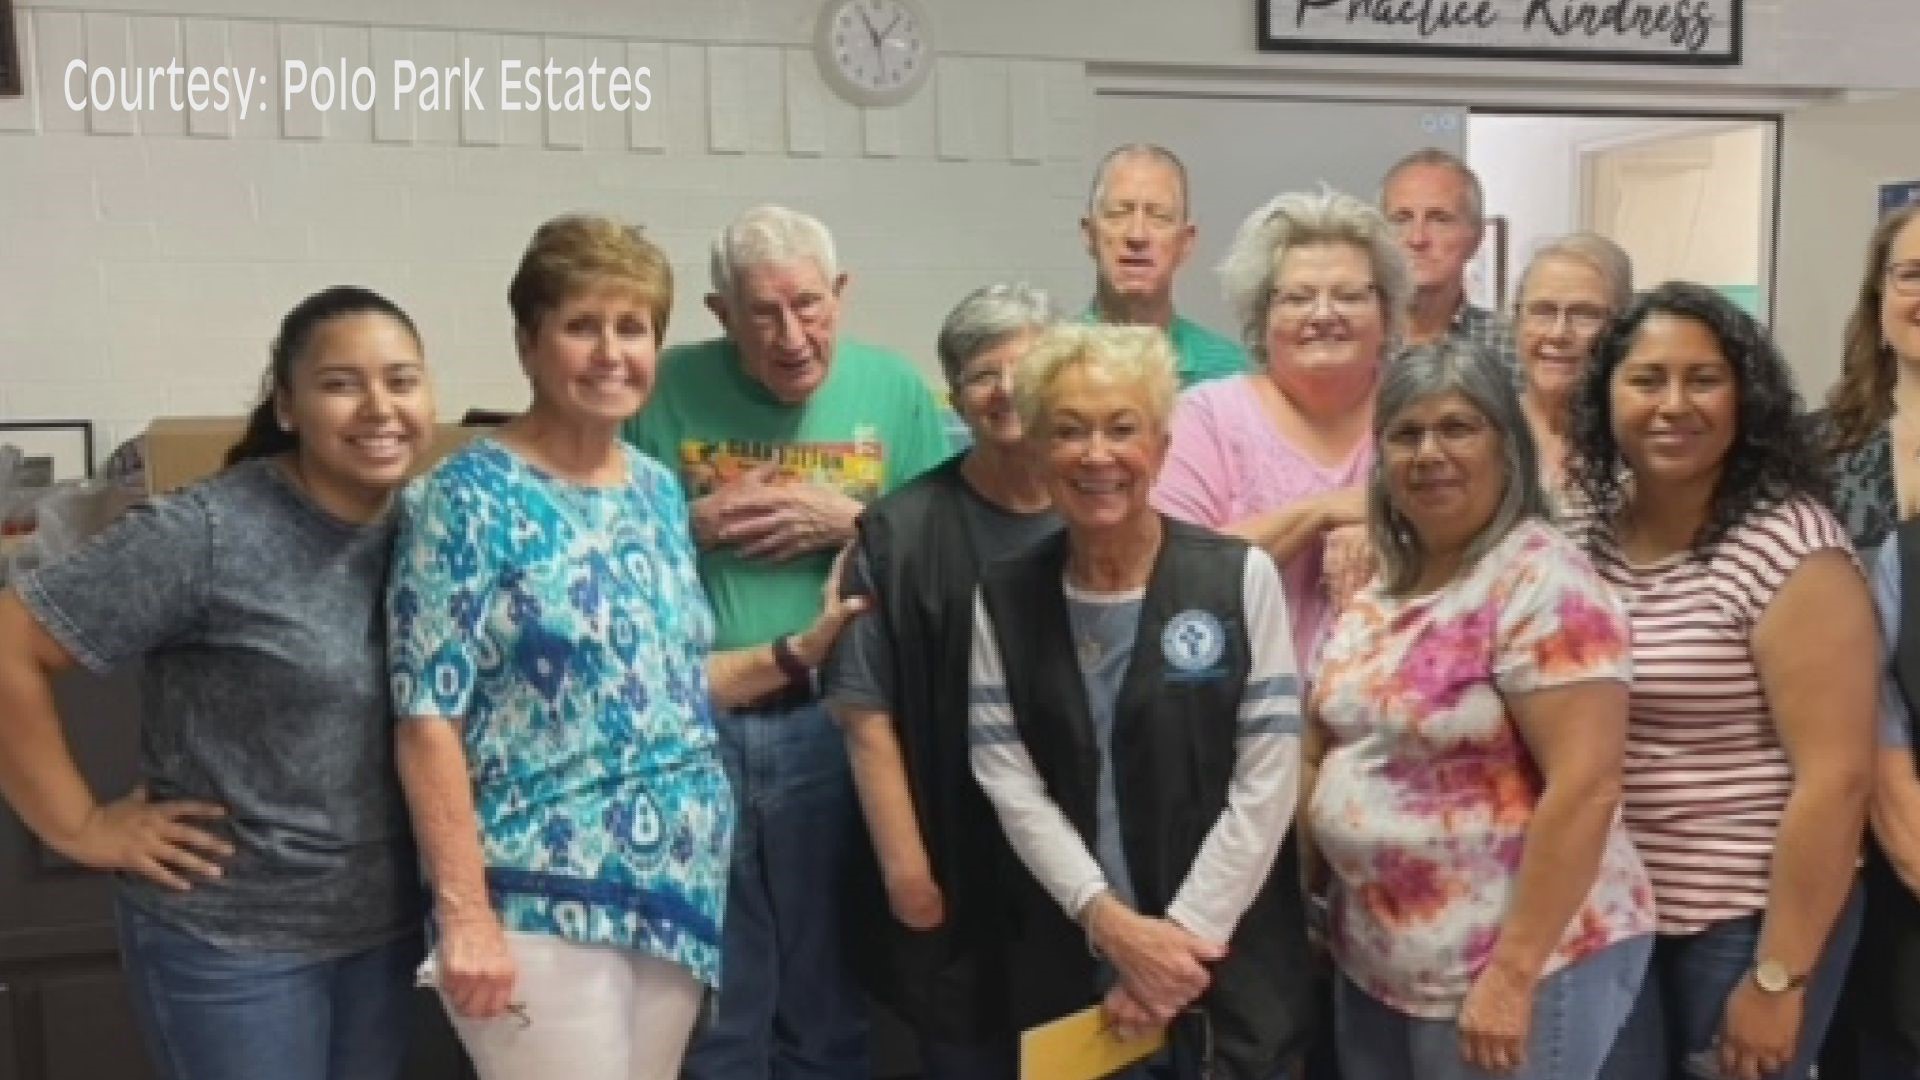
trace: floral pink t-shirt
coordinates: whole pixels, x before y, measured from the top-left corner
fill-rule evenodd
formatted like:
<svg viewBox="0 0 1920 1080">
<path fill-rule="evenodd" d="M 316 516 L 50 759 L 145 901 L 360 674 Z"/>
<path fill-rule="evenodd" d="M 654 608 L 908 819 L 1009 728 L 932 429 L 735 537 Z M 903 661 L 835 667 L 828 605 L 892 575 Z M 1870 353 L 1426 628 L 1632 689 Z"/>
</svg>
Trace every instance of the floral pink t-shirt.
<svg viewBox="0 0 1920 1080">
<path fill-rule="evenodd" d="M 1503 697 L 1590 680 L 1630 681 L 1629 625 L 1618 601 L 1570 539 L 1541 521 L 1523 522 L 1454 583 L 1426 597 L 1393 598 L 1371 584 L 1343 611 L 1326 642 L 1310 700 L 1328 741 L 1306 820 L 1333 873 L 1331 945 L 1344 973 L 1377 999 L 1411 1016 L 1451 1019 L 1498 939 L 1543 781 Z M 1550 973 L 1615 943 L 1653 930 L 1653 897 L 1646 873 L 1617 816 L 1608 834 L 1596 881 L 1546 968 Z"/>
<path fill-rule="evenodd" d="M 1346 461 L 1328 468 L 1284 440 L 1262 405 L 1253 381 L 1267 376 L 1258 373 L 1201 384 L 1181 395 L 1170 422 L 1170 449 L 1151 498 L 1156 508 L 1174 518 L 1216 530 L 1305 499 L 1358 485 L 1366 479 L 1373 460 L 1372 440 L 1363 438 Z M 1281 567 L 1298 666 L 1311 679 L 1314 657 L 1335 612 L 1323 578 L 1323 545 L 1310 542 Z"/>
</svg>

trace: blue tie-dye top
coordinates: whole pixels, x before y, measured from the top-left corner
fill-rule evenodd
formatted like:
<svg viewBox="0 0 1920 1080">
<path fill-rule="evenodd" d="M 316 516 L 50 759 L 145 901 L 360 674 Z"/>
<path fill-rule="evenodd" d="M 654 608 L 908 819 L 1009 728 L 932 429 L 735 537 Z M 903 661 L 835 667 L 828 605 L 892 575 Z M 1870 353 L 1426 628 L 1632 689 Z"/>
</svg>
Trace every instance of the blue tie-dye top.
<svg viewBox="0 0 1920 1080">
<path fill-rule="evenodd" d="M 462 730 L 492 899 L 507 929 L 632 948 L 685 966 L 707 985 L 716 985 L 733 805 L 717 751 L 704 666 L 715 626 L 696 572 L 685 501 L 671 473 L 628 448 L 629 483 L 620 487 L 592 488 L 549 477 L 494 440 L 482 439 L 450 458 L 406 490 L 388 597 L 389 641 L 394 708 L 401 718 L 447 717 Z"/>
</svg>

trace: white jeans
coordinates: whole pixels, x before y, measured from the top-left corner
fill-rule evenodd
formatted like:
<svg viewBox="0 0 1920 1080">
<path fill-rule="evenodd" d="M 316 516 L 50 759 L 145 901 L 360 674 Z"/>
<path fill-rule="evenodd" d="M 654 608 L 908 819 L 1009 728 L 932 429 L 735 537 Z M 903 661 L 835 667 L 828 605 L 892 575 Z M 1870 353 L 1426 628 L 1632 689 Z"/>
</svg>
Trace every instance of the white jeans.
<svg viewBox="0 0 1920 1080">
<path fill-rule="evenodd" d="M 519 970 L 511 999 L 522 1008 L 488 1021 L 461 1018 L 442 998 L 456 1031 L 483 1080 L 674 1080 L 703 1000 L 704 988 L 685 967 L 618 947 L 579 944 L 551 936 L 508 932 L 507 939 Z"/>
</svg>

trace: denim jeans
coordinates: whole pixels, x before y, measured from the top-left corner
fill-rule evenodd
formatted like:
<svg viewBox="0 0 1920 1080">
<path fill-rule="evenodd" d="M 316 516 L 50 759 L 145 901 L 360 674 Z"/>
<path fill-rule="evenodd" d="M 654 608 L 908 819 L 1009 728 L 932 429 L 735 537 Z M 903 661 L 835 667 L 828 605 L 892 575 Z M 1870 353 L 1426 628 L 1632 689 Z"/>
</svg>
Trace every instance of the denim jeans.
<svg viewBox="0 0 1920 1080">
<path fill-rule="evenodd" d="M 865 1000 L 847 965 L 841 930 L 841 887 L 854 844 L 866 842 L 842 736 L 821 706 L 814 704 L 783 712 L 733 712 L 719 717 L 720 749 L 739 804 L 724 925 L 721 986 L 712 1023 L 696 1032 L 681 1075 L 687 1080 L 867 1080 L 870 1074 Z"/>
<path fill-rule="evenodd" d="M 1688 1060 L 1711 1060 L 1723 1021 L 1726 1001 L 1754 966 L 1762 918 L 1757 914 L 1720 923 L 1694 934 L 1659 936 L 1646 980 L 1601 1080 L 1676 1080 L 1700 1076 L 1700 1070 L 1688 1071 Z M 1768 1080 L 1807 1080 L 1837 1002 L 1861 924 L 1862 892 L 1856 885 L 1843 908 L 1804 990 L 1804 1017 L 1796 1055 L 1786 1069 L 1772 1075 Z"/>
<path fill-rule="evenodd" d="M 237 952 L 214 946 L 123 901 L 117 905 L 120 943 L 134 1010 L 159 1076 L 167 1080 L 397 1080 L 401 1074 L 412 1017 L 412 981 L 424 947 L 419 933 L 341 957 L 317 959 L 301 953 Z"/>
<path fill-rule="evenodd" d="M 1619 942 L 1545 977 L 1536 988 L 1525 1064 L 1511 1073 L 1494 1074 L 1470 1066 L 1461 1055 L 1458 1022 L 1412 1017 L 1383 1004 L 1342 975 L 1335 992 L 1335 1026 L 1341 1073 L 1345 1080 L 1594 1080 L 1638 993 L 1652 947 L 1651 937 L 1641 936 Z"/>
</svg>

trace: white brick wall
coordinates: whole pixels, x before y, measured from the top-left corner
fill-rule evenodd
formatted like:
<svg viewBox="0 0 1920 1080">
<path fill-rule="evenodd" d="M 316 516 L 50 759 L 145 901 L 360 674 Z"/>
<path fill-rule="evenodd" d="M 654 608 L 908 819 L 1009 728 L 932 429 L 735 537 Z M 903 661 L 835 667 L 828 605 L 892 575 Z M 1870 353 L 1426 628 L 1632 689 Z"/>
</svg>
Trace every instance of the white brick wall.
<svg viewBox="0 0 1920 1080">
<path fill-rule="evenodd" d="M 422 323 L 448 415 L 472 405 L 513 407 L 522 400 L 503 297 L 511 265 L 534 224 L 568 208 L 610 211 L 645 223 L 674 259 L 680 282 L 672 339 L 712 333 L 701 299 L 707 239 L 731 215 L 754 202 L 780 200 L 820 214 L 835 230 L 854 280 L 846 317 L 850 332 L 905 350 L 930 367 L 932 328 L 960 293 L 989 279 L 1024 275 L 1078 304 L 1089 277 L 1076 226 L 1089 165 L 1090 63 L 1119 74 L 1351 79 L 1402 87 L 1407 98 L 1478 82 L 1510 98 L 1516 87 L 1619 95 L 1655 83 L 1648 105 L 1694 101 L 1697 89 L 1910 86 L 1920 7 L 1914 0 L 1746 0 L 1746 62 L 1729 70 L 1262 55 L 1254 49 L 1254 0 L 929 0 L 943 61 L 926 90 L 899 111 L 858 111 L 823 88 L 809 51 L 812 0 L 464 1 L 408 6 L 385 0 L 335 0 L 316 23 L 313 5 L 292 0 L 112 0 L 17 2 L 29 95 L 0 101 L 0 418 L 82 416 L 100 424 L 103 451 L 160 413 L 235 411 L 247 405 L 277 316 L 307 291 L 346 280 L 390 291 Z M 278 73 L 283 56 L 433 63 L 591 55 L 651 67 L 654 108 L 622 118 L 490 112 L 281 114 L 277 100 L 250 116 L 68 111 L 58 71 L 68 59 L 153 64 L 178 53 L 187 65 L 239 64 Z M 1785 215 L 1791 234 L 1799 190 L 1788 185 Z"/>
<path fill-rule="evenodd" d="M 103 454 L 158 414 L 238 412 L 250 404 L 277 317 L 305 293 L 341 281 L 385 290 L 414 315 L 425 333 L 444 414 L 521 405 L 525 388 L 513 356 L 504 294 L 512 267 L 534 224 L 566 209 L 609 211 L 644 224 L 674 260 L 678 287 L 671 341 L 715 332 L 704 306 L 707 241 L 726 220 L 754 202 L 783 201 L 818 214 L 834 229 L 851 282 L 845 324 L 852 333 L 902 350 L 933 371 L 931 336 L 946 308 L 966 290 L 997 277 L 1026 276 L 1077 304 L 1087 277 L 1076 225 L 1085 178 L 1086 77 L 1080 63 L 953 57 L 912 103 L 895 111 L 858 110 L 830 94 L 805 47 L 736 47 L 593 38 L 26 8 L 21 13 L 29 96 L 0 102 L 0 417 L 93 419 Z M 446 64 L 460 57 L 615 61 L 652 67 L 653 108 L 629 115 L 295 110 L 254 116 L 68 111 L 49 58 L 160 65 L 178 54 L 189 64 L 257 66 L 277 74 L 285 57 L 377 62 L 384 81 L 393 55 Z"/>
</svg>

